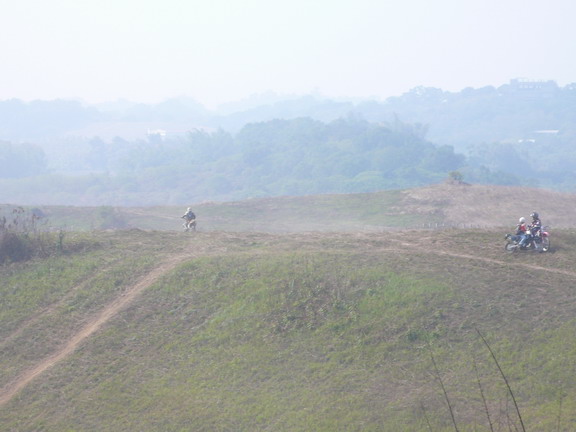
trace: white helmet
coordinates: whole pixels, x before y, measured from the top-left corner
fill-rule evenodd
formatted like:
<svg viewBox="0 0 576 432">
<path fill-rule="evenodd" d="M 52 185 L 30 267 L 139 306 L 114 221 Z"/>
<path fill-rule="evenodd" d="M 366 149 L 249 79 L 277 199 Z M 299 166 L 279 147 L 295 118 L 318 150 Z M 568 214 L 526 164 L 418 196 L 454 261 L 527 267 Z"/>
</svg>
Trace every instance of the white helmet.
<svg viewBox="0 0 576 432">
<path fill-rule="evenodd" d="M 520 217 L 519 219 L 519 223 L 525 223 L 525 221 L 526 221 L 524 217 Z"/>
</svg>

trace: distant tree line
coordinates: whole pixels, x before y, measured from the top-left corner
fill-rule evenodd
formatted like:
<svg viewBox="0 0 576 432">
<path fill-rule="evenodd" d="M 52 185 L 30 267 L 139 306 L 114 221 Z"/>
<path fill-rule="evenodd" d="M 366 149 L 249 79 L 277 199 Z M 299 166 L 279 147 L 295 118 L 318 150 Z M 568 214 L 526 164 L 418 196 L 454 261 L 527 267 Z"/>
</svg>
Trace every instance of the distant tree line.
<svg viewBox="0 0 576 432">
<path fill-rule="evenodd" d="M 576 107 L 576 82 L 560 88 L 554 81 L 542 83 L 524 83 L 518 80 L 511 81 L 498 87 L 466 88 L 459 92 L 449 92 L 438 88 L 419 86 L 399 96 L 390 97 L 383 101 L 369 100 L 357 102 L 332 100 L 310 95 L 294 98 L 277 97 L 253 101 L 245 101 L 211 112 L 191 98 L 174 98 L 155 104 L 134 103 L 126 101 L 88 106 L 78 101 L 62 100 L 25 102 L 15 99 L 0 102 L 0 140 L 31 141 L 75 136 L 84 126 L 93 126 L 96 131 L 99 125 L 113 123 L 125 125 L 151 122 L 197 125 L 213 130 L 222 129 L 235 134 L 247 124 L 265 122 L 275 119 L 290 119 L 306 117 L 327 123 L 351 115 L 373 122 L 391 122 L 398 117 L 405 123 L 426 125 L 429 140 L 440 145 L 452 145 L 459 152 L 482 143 L 515 141 L 531 137 L 536 130 L 558 130 L 562 136 L 575 136 L 576 122 L 573 114 Z"/>
<path fill-rule="evenodd" d="M 211 191 L 233 197 L 243 197 L 277 195 L 296 195 L 333 192 L 363 192 L 391 188 L 402 188 L 439 181 L 450 171 L 462 167 L 465 162 L 464 156 L 455 154 L 450 146 L 437 147 L 424 139 L 419 128 L 398 122 L 392 125 L 371 123 L 361 119 L 347 118 L 325 123 L 307 118 L 297 118 L 290 120 L 274 120 L 246 125 L 235 137 L 223 131 L 211 134 L 201 131 L 192 132 L 185 139 L 171 142 L 133 155 L 130 159 L 134 169 L 158 167 L 158 160 L 181 169 L 183 177 L 193 179 L 192 188 L 204 189 L 203 195 Z"/>
<path fill-rule="evenodd" d="M 465 182 L 511 185 L 530 185 L 570 191 L 576 190 L 576 146 L 576 85 L 521 88 L 511 83 L 497 88 L 466 89 L 453 93 L 434 88 L 420 87 L 382 102 L 335 102 L 310 96 L 223 114 L 211 113 L 191 101 L 175 100 L 153 105 L 129 104 L 122 110 L 98 110 L 74 102 L 60 101 L 24 103 L 16 100 L 0 102 L 0 138 L 16 135 L 20 138 L 0 143 L 0 198 L 4 203 L 11 197 L 94 204 L 141 203 L 178 203 L 205 200 L 226 200 L 260 196 L 372 191 L 380 189 L 405 188 L 443 181 L 450 172 L 458 171 Z M 204 125 L 184 135 L 150 136 L 146 139 L 83 137 L 68 133 L 72 129 L 102 121 L 136 122 L 155 119 Z"/>
<path fill-rule="evenodd" d="M 425 139 L 421 126 L 405 124 L 397 121 L 392 124 L 379 124 L 356 118 L 345 118 L 326 123 L 308 118 L 299 118 L 290 120 L 274 120 L 246 125 L 236 135 L 220 130 L 210 133 L 198 129 L 183 137 L 152 142 L 115 140 L 110 142 L 94 139 L 84 142 L 86 153 L 76 161 L 76 168 L 82 165 L 93 173 L 73 179 L 55 176 L 43 177 L 42 184 L 34 186 L 34 193 L 45 193 L 93 196 L 93 202 L 127 201 L 133 203 L 145 203 L 148 199 L 158 203 L 177 202 L 191 202 L 212 199 L 241 199 L 260 196 L 313 194 L 317 193 L 362 192 L 393 188 L 403 188 L 441 181 L 450 172 L 464 167 L 466 160 L 449 146 L 436 146 Z M 34 159 L 30 159 L 29 172 L 38 169 Z"/>
</svg>

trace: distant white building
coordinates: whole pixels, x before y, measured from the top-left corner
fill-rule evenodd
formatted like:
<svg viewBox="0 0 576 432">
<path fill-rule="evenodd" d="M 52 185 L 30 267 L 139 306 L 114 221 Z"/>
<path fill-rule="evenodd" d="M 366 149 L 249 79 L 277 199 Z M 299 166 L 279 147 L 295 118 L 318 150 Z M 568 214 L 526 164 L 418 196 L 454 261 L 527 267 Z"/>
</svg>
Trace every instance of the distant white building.
<svg viewBox="0 0 576 432">
<path fill-rule="evenodd" d="M 555 129 L 551 129 L 549 130 L 537 130 L 532 132 L 530 137 L 521 139 L 518 140 L 518 143 L 534 143 L 543 141 L 544 142 L 548 141 L 548 142 L 558 135 L 560 131 Z"/>
<path fill-rule="evenodd" d="M 149 141 L 153 142 L 164 141 L 166 136 L 166 131 L 162 129 L 148 129 L 147 132 L 147 137 Z"/>
<path fill-rule="evenodd" d="M 550 135 L 557 135 L 559 132 L 559 130 L 551 129 L 549 130 L 540 130 L 534 131 L 535 134 Z"/>
<path fill-rule="evenodd" d="M 518 78 L 510 80 L 510 90 L 529 96 L 533 96 L 552 95 L 559 90 L 557 83 L 553 80 L 537 80 L 522 78 Z"/>
</svg>

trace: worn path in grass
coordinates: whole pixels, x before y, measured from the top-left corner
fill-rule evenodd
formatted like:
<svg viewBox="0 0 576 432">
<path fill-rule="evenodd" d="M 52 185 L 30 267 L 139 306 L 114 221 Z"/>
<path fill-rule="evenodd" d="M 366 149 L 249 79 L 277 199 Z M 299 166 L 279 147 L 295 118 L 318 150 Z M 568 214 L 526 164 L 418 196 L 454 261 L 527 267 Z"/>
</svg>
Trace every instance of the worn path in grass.
<svg viewBox="0 0 576 432">
<path fill-rule="evenodd" d="M 508 262 L 476 255 L 464 254 L 436 248 L 432 249 L 428 246 L 422 243 L 408 242 L 396 239 L 389 239 L 393 242 L 402 246 L 425 253 L 431 253 L 439 255 L 450 256 L 457 258 L 472 260 L 501 265 L 510 265 L 510 263 Z M 514 265 L 532 270 L 536 270 L 576 277 L 576 272 L 560 269 L 540 266 L 533 263 L 515 262 Z"/>
<path fill-rule="evenodd" d="M 91 284 L 96 277 L 96 276 L 109 271 L 116 262 L 112 262 L 109 267 L 102 270 L 99 270 L 97 275 L 94 275 L 77 285 L 73 288 L 57 302 L 48 306 L 21 324 L 19 326 L 13 333 L 0 342 L 0 350 L 11 343 L 29 328 L 33 326 L 43 318 L 48 315 L 54 312 L 68 301 L 78 291 Z"/>
<path fill-rule="evenodd" d="M 217 245 L 209 242 L 200 246 L 191 242 L 188 250 L 172 255 L 162 262 L 139 281 L 133 285 L 90 320 L 71 338 L 50 356 L 38 362 L 36 366 L 22 373 L 0 390 L 0 406 L 5 404 L 34 379 L 74 352 L 80 345 L 84 341 L 96 332 L 107 322 L 123 310 L 148 288 L 163 276 L 174 269 L 180 264 L 191 258 L 191 251 L 193 247 L 194 257 L 209 255 L 228 250 L 228 246 L 235 242 L 237 247 L 246 239 L 239 233 L 219 233 Z M 449 245 L 438 245 L 431 246 L 427 238 L 421 237 L 407 241 L 401 237 L 390 233 L 386 235 L 386 240 L 403 248 L 403 252 L 442 255 L 462 259 L 478 261 L 505 266 L 510 266 L 509 262 L 477 255 L 463 254 L 450 250 Z M 519 262 L 514 265 L 536 270 L 561 274 L 576 278 L 576 272 L 561 269 L 545 267 L 532 264 Z M 357 233 L 356 240 L 363 243 L 363 247 L 372 248 L 376 251 L 382 250 L 381 246 L 370 245 L 371 234 Z M 294 242 L 305 237 L 309 240 L 316 236 L 311 233 L 291 237 Z M 251 233 L 250 241 L 256 240 L 257 234 Z M 349 234 L 340 234 L 337 236 L 349 238 Z M 263 234 L 269 241 L 272 236 Z"/>
<path fill-rule="evenodd" d="M 36 366 L 24 372 L 19 376 L 0 390 L 0 406 L 6 403 L 10 400 L 22 389 L 35 378 L 75 351 L 83 341 L 89 337 L 98 330 L 108 321 L 126 307 L 148 287 L 154 283 L 162 276 L 172 270 L 181 263 L 190 258 L 190 253 L 186 252 L 171 257 L 164 261 L 107 306 L 95 317 L 86 323 L 82 329 L 70 339 L 55 353 L 39 362 Z"/>
</svg>

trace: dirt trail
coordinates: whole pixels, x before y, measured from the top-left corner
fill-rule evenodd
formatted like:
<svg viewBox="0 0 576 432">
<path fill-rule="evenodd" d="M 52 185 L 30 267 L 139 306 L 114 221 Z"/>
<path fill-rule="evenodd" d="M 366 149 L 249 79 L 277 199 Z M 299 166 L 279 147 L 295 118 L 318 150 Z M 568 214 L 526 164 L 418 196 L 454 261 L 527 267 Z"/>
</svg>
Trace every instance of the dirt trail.
<svg viewBox="0 0 576 432">
<path fill-rule="evenodd" d="M 96 316 L 85 324 L 83 328 L 52 355 L 42 360 L 34 367 L 24 372 L 0 390 L 0 407 L 11 400 L 14 396 L 34 379 L 75 351 L 80 345 L 85 340 L 98 330 L 107 322 L 132 302 L 147 288 L 154 283 L 161 277 L 175 268 L 176 266 L 190 258 L 190 253 L 186 252 L 171 257 L 163 262 L 131 287 L 106 307 Z"/>
<path fill-rule="evenodd" d="M 509 262 L 498 260 L 496 259 L 483 257 L 475 255 L 464 254 L 453 252 L 443 249 L 434 249 L 434 250 L 427 248 L 421 244 L 405 242 L 401 240 L 391 239 L 389 240 L 411 249 L 418 249 L 418 251 L 425 253 L 442 255 L 455 257 L 456 258 L 466 259 L 485 262 L 493 264 L 498 264 L 504 266 L 510 266 Z M 513 266 L 524 267 L 531 270 L 536 270 L 558 274 L 562 274 L 576 278 L 576 272 L 560 269 L 539 266 L 532 263 L 515 262 Z"/>
<path fill-rule="evenodd" d="M 44 317 L 52 313 L 65 303 L 78 291 L 91 284 L 96 276 L 109 271 L 110 267 L 104 270 L 100 269 L 97 274 L 93 275 L 88 279 L 80 283 L 71 289 L 68 294 L 62 297 L 55 303 L 48 306 L 24 322 L 20 324 L 18 328 L 11 334 L 5 338 L 0 343 L 0 349 L 10 344 L 14 340 Z M 110 264 L 110 266 L 114 264 L 114 262 Z"/>
<path fill-rule="evenodd" d="M 149 212 L 146 212 L 141 210 L 130 208 L 124 208 L 121 210 L 125 213 L 131 214 L 139 216 L 149 217 L 152 216 Z M 167 216 L 155 214 L 152 217 L 157 218 L 171 220 L 178 220 L 182 218 L 175 216 Z"/>
</svg>

